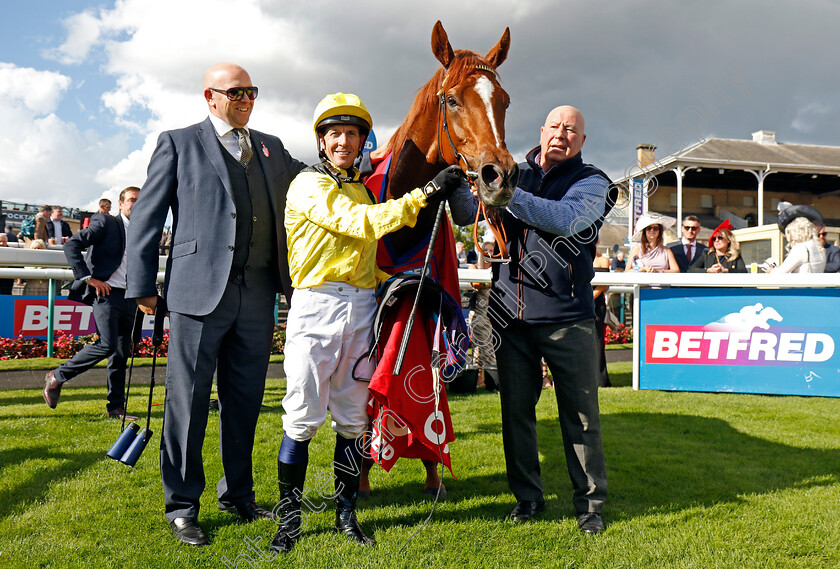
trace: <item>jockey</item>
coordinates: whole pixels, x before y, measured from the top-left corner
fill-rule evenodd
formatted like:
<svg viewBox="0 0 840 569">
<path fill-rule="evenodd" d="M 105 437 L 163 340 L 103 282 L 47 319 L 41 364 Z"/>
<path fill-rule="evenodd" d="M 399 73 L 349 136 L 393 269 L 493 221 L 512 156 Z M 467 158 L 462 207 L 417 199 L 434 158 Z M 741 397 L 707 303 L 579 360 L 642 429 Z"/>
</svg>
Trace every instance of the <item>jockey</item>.
<svg viewBox="0 0 840 569">
<path fill-rule="evenodd" d="M 430 183 L 397 199 L 376 204 L 353 165 L 372 127 L 372 118 L 361 100 L 353 94 L 336 93 L 326 96 L 316 107 L 313 124 L 321 162 L 302 171 L 292 182 L 286 197 L 285 222 L 291 278 L 295 290 L 287 322 L 284 366 L 287 377 L 287 391 L 283 401 L 283 437 L 278 456 L 279 487 L 281 495 L 279 528 L 270 547 L 274 551 L 290 552 L 301 531 L 301 503 L 308 460 L 308 444 L 331 411 L 333 429 L 337 432 L 334 458 L 336 519 L 335 530 L 366 546 L 375 542 L 360 529 L 355 513 L 362 454 L 362 438 L 368 424 L 366 409 L 369 397 L 367 382 L 354 381 L 354 377 L 371 378 L 375 363 L 364 359 L 353 371 L 358 359 L 369 350 L 376 308 L 375 290 L 378 283 L 390 276 L 376 267 L 377 240 L 385 234 L 415 224 L 420 209 L 447 196 L 460 186 L 462 176 L 457 166 L 444 169 Z"/>
</svg>

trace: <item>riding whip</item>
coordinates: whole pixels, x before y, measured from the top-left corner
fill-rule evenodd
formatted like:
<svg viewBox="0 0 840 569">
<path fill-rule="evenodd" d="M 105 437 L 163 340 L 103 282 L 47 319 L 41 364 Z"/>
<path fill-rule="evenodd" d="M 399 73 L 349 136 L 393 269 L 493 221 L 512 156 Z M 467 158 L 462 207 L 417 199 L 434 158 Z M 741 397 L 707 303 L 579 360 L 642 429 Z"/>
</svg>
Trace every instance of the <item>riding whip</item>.
<svg viewBox="0 0 840 569">
<path fill-rule="evenodd" d="M 421 297 L 423 286 L 425 281 L 438 232 L 445 212 L 446 200 L 442 199 L 439 204 L 431 234 L 419 282 L 412 307 L 404 330 L 394 368 L 393 375 L 398 375 L 400 374 L 414 322 L 417 308 Z"/>
</svg>

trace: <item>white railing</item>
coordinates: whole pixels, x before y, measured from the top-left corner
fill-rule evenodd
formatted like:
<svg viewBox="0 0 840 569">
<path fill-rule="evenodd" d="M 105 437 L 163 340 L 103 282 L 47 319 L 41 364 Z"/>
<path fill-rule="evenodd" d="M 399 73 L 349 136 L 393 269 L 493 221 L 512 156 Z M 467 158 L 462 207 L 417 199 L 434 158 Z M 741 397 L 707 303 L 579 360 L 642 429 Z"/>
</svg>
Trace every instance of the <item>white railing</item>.
<svg viewBox="0 0 840 569">
<path fill-rule="evenodd" d="M 633 293 L 633 338 L 639 338 L 639 289 L 646 287 L 693 287 L 716 288 L 726 287 L 763 289 L 772 288 L 840 288 L 840 273 L 820 274 L 753 274 L 660 273 L 626 272 L 597 272 L 592 281 L 592 285 L 609 285 L 613 292 Z M 62 250 L 40 250 L 0 247 L 0 278 L 49 279 L 48 355 L 52 355 L 55 281 L 73 280 L 73 274 Z M 472 289 L 471 283 L 477 282 L 490 283 L 492 278 L 491 269 L 458 269 L 460 289 Z M 633 342 L 633 386 L 638 389 L 639 343 Z M 157 282 L 163 282 L 166 257 L 160 256 Z M 34 265 L 42 268 L 28 268 Z"/>
</svg>

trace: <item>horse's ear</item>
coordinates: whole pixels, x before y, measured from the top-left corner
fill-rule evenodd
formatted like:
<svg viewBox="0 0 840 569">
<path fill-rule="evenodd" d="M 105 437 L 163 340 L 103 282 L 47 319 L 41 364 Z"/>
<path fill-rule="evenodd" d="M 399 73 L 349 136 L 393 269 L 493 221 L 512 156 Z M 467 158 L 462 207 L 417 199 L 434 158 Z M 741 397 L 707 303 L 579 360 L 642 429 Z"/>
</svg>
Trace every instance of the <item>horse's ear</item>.
<svg viewBox="0 0 840 569">
<path fill-rule="evenodd" d="M 486 58 L 493 68 L 496 68 L 506 60 L 510 44 L 510 35 L 509 28 L 506 28 L 498 43 L 488 52 Z"/>
<path fill-rule="evenodd" d="M 435 25 L 432 33 L 431 42 L 432 51 L 436 57 L 442 64 L 444 68 L 448 68 L 454 58 L 454 52 L 448 39 L 448 37 L 439 19 Z"/>
</svg>

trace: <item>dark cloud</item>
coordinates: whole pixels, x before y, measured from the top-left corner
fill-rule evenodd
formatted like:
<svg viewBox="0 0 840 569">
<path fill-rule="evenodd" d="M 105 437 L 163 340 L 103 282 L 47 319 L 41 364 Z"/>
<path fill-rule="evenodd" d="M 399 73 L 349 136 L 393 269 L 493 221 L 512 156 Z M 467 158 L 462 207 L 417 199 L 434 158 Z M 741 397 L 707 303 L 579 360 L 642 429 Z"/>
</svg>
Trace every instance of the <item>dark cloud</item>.
<svg viewBox="0 0 840 569">
<path fill-rule="evenodd" d="M 440 17 L 454 46 L 486 53 L 509 25 L 512 41 L 509 58 L 498 71 L 512 100 L 506 127 L 508 147 L 519 156 L 537 143 L 538 129 L 549 109 L 559 104 L 575 104 L 587 115 L 586 158 L 618 176 L 633 162 L 637 143 L 656 143 L 659 153 L 671 153 L 706 136 L 747 139 L 753 130 L 776 130 L 778 141 L 836 144 L 837 98 L 840 82 L 829 47 L 833 42 L 840 9 L 835 3 L 808 0 L 801 2 L 758 1 L 686 3 L 648 1 L 599 3 L 563 2 L 514 4 L 494 2 L 442 9 L 440 4 L 424 10 L 398 4 L 349 11 L 338 19 L 327 16 L 317 3 L 310 9 L 299 9 L 292 16 L 310 29 L 316 59 L 333 59 L 336 72 L 326 77 L 309 78 L 300 86 L 293 76 L 285 79 L 285 87 L 314 106 L 313 91 L 324 93 L 340 89 L 357 92 L 367 101 L 379 125 L 400 123 L 417 90 L 438 67 L 429 46 L 433 22 Z M 275 15 L 289 18 L 278 4 Z"/>
<path fill-rule="evenodd" d="M 117 3 L 102 24 L 111 38 L 104 47 L 109 61 L 102 69 L 120 85 L 108 99 L 130 106 L 123 117 L 99 123 L 102 131 L 123 129 L 126 116 L 139 126 L 151 116 L 150 128 L 175 128 L 193 106 L 198 117 L 203 111 L 198 94 L 202 69 L 220 57 L 244 64 L 261 88 L 256 127 L 278 133 L 297 157 L 314 160 L 309 124 L 315 104 L 327 93 L 341 91 L 358 93 L 372 111 L 380 142 L 402 121 L 418 90 L 440 66 L 431 51 L 430 38 L 435 21 L 441 19 L 454 48 L 487 52 L 510 26 L 511 47 L 508 59 L 499 69 L 501 82 L 512 98 L 506 125 L 507 145 L 519 160 L 538 142 L 539 129 L 549 109 L 561 104 L 575 104 L 586 115 L 587 139 L 583 157 L 618 178 L 634 163 L 637 144 L 655 144 L 660 157 L 706 137 L 749 139 L 751 131 L 774 130 L 780 142 L 837 145 L 840 81 L 832 51 L 840 6 L 831 0 L 802 0 L 795 3 L 776 0 L 712 0 L 702 3 L 631 0 L 600 2 L 541 0 L 431 0 L 421 3 L 368 0 L 348 5 L 320 0 L 297 2 L 270 0 L 244 4 L 259 21 L 245 22 L 247 28 L 260 31 L 240 42 L 222 41 L 228 22 L 207 17 L 205 25 L 185 28 L 176 50 L 165 46 L 157 39 L 168 27 L 156 27 L 160 19 L 149 17 L 138 31 L 120 12 L 145 9 L 135 0 Z M 132 168 L 114 167 L 115 175 L 130 170 L 138 178 L 149 157 L 135 152 Z M 157 133 L 146 133 L 141 125 L 136 136 L 146 136 L 145 154 Z M 99 101 L 101 88 L 84 100 Z"/>
</svg>

